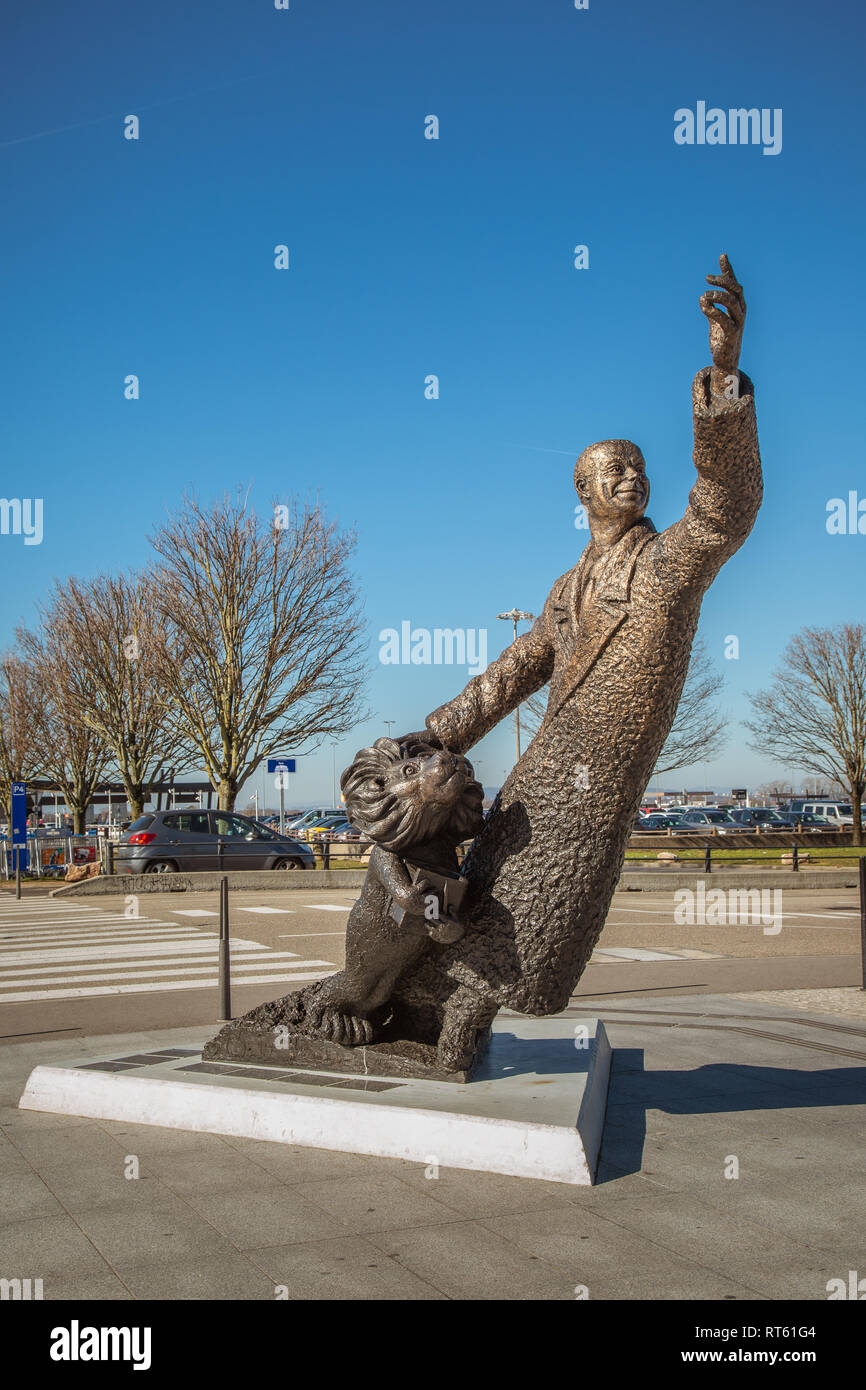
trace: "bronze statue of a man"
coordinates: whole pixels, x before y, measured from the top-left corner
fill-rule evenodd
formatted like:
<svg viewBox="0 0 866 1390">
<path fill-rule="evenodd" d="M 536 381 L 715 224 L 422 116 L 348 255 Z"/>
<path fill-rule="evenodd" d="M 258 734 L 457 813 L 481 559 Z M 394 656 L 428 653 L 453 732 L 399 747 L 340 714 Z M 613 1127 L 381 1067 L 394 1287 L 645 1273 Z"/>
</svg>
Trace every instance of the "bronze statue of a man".
<svg viewBox="0 0 866 1390">
<path fill-rule="evenodd" d="M 462 868 L 469 882 L 463 939 L 430 955 L 415 969 L 446 998 L 438 1053 L 444 1064 L 457 1067 L 471 1049 L 475 1029 L 485 1025 L 501 1005 L 529 1014 L 549 1014 L 564 1009 L 601 932 L 622 865 L 631 825 L 677 710 L 704 594 L 720 569 L 748 537 L 761 503 L 762 485 L 752 381 L 737 369 L 746 309 L 741 288 L 725 255 L 699 303 L 710 322 L 711 367 L 698 372 L 693 385 L 694 461 L 698 474 L 684 517 L 659 534 L 645 513 L 650 495 L 642 451 L 627 440 L 610 440 L 587 447 L 576 462 L 575 487 L 588 515 L 591 538 L 576 566 L 555 582 L 538 621 L 453 700 L 434 711 L 426 720 L 428 735 L 444 747 L 463 754 L 530 695 L 551 683 L 543 725 L 505 782 Z M 414 996 L 421 979 L 398 981 L 396 994 Z"/>
<path fill-rule="evenodd" d="M 358 905 L 347 940 L 347 969 L 323 984 L 253 1012 L 262 1028 L 284 1018 L 343 1045 L 368 1045 L 382 1034 L 436 1048 L 439 1067 L 453 1074 L 471 1065 L 478 1038 L 502 1006 L 538 1016 L 564 1009 L 604 925 L 635 814 L 677 710 L 704 594 L 721 567 L 747 539 L 761 503 L 762 487 L 752 382 L 737 369 L 746 308 L 743 293 L 725 255 L 700 302 L 710 324 L 711 367 L 699 372 L 692 387 L 696 479 L 684 517 L 659 534 L 645 514 L 650 488 L 640 448 L 623 439 L 588 446 L 576 461 L 575 486 L 588 515 L 591 538 L 577 564 L 555 582 L 539 619 L 460 694 L 428 716 L 426 731 L 376 743 L 377 755 L 395 762 L 401 786 L 409 787 L 408 770 L 436 789 L 439 770 L 425 763 L 439 749 L 462 755 L 529 696 L 550 682 L 545 720 L 502 788 L 461 869 L 468 885 L 458 913 L 463 934 L 451 941 L 417 932 L 402 950 L 373 872 L 364 891 L 377 911 Z M 410 862 L 442 867 L 439 841 L 434 865 L 424 844 L 411 846 Z M 414 794 L 390 811 L 396 825 L 418 799 Z M 460 768 L 460 795 L 472 772 Z M 405 887 L 406 905 L 422 890 Z"/>
</svg>

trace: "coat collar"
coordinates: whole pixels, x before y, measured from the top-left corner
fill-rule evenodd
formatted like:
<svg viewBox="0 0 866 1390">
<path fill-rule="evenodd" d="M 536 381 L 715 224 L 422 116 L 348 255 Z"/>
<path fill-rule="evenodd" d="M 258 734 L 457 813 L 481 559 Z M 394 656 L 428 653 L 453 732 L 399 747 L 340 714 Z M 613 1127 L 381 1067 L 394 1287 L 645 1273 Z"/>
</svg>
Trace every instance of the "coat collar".
<svg viewBox="0 0 866 1390">
<path fill-rule="evenodd" d="M 554 596 L 553 618 L 560 641 L 570 654 L 567 666 L 551 691 L 548 714 L 555 713 L 585 678 L 614 633 L 629 616 L 628 604 L 632 579 L 638 556 L 656 531 L 652 522 L 646 517 L 629 529 L 615 545 L 605 552 L 590 541 L 573 570 L 563 578 Z M 581 601 L 586 582 L 594 565 L 596 586 L 591 602 L 585 605 Z"/>
</svg>

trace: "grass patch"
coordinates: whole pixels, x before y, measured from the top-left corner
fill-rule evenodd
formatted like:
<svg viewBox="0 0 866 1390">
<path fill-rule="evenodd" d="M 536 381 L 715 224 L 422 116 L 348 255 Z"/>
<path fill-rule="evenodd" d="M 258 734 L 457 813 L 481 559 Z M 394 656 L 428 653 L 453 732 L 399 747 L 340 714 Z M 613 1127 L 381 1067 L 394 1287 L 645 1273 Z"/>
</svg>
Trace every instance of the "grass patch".
<svg viewBox="0 0 866 1390">
<path fill-rule="evenodd" d="M 711 848 L 712 862 L 746 863 L 756 861 L 782 867 L 781 860 L 783 854 L 790 854 L 790 849 L 775 847 L 759 850 L 753 847 L 740 850 L 726 848 L 718 850 L 714 844 Z M 830 847 L 813 849 L 800 846 L 800 857 L 807 853 L 809 857 L 806 863 L 810 867 L 824 863 L 830 865 L 841 860 L 849 862 L 866 854 L 866 847 Z M 626 850 L 626 861 L 658 862 L 658 851 L 640 850 Z M 680 861 L 691 860 L 705 860 L 705 850 L 696 848 L 673 849 Z"/>
</svg>

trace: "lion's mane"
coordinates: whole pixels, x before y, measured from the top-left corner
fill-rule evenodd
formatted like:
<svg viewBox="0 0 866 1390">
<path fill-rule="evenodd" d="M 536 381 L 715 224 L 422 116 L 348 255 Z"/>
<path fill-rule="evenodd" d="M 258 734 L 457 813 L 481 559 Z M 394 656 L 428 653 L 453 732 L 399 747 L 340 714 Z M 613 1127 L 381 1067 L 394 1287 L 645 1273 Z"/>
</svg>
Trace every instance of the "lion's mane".
<svg viewBox="0 0 866 1390">
<path fill-rule="evenodd" d="M 393 786 L 394 774 L 401 764 L 430 757 L 440 750 L 431 745 L 417 741 L 401 744 L 389 738 L 380 738 L 370 747 L 362 749 L 340 778 L 349 820 L 383 849 L 402 854 L 413 845 L 444 835 L 455 845 L 477 834 L 483 822 L 483 788 L 475 779 L 471 763 L 458 755 L 457 762 L 463 765 L 467 780 L 451 801 L 443 802 L 428 801 L 411 794 L 412 782 L 407 783 L 402 792 Z"/>
</svg>

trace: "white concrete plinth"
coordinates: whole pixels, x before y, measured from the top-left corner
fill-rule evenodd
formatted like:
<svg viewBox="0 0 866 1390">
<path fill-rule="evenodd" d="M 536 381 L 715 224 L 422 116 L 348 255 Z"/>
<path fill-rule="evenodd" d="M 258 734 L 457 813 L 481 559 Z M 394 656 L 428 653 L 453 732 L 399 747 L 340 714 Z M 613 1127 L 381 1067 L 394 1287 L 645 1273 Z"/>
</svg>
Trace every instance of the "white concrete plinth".
<svg viewBox="0 0 866 1390">
<path fill-rule="evenodd" d="M 163 1052 L 78 1058 L 63 1066 L 39 1066 L 33 1070 L 19 1104 L 23 1109 L 115 1120 L 428 1163 L 582 1185 L 593 1183 L 604 1123 L 611 1053 L 604 1027 L 598 1020 L 532 1019 L 499 1015 L 495 1022 L 489 1052 L 473 1080 L 466 1084 L 315 1073 L 296 1067 L 281 1069 L 238 1063 L 201 1064 L 200 1051 L 181 1056 Z"/>
</svg>

